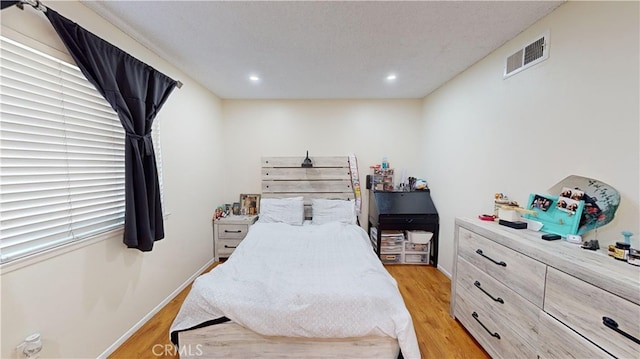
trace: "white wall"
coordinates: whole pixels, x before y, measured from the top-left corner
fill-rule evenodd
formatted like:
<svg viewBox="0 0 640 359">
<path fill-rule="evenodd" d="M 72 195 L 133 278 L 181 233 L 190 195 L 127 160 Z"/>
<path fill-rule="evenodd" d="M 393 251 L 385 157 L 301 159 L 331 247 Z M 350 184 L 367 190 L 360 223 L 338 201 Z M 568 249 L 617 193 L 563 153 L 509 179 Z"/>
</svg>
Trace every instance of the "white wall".
<svg viewBox="0 0 640 359">
<path fill-rule="evenodd" d="M 421 160 L 420 154 L 421 100 L 254 100 L 223 100 L 224 144 L 226 155 L 225 167 L 222 173 L 226 181 L 226 193 L 224 198 L 227 203 L 238 201 L 240 193 L 261 193 L 261 156 L 304 156 L 307 149 L 310 156 L 338 156 L 353 153 L 357 156 L 363 195 L 363 213 L 360 217 L 361 224 L 366 227 L 367 192 L 364 188 L 365 175 L 369 173 L 369 166 L 380 163 L 383 156 L 387 156 L 391 167 L 397 171 L 396 183 L 402 169 L 406 167 L 408 175 L 419 177 L 425 175 L 418 171 Z"/>
<path fill-rule="evenodd" d="M 175 79 L 183 81 L 184 87 L 174 90 L 156 119 L 161 123 L 161 141 L 164 171 L 165 214 L 170 213 L 165 222 L 165 239 L 156 243 L 153 251 L 148 253 L 126 248 L 122 242 L 121 232 L 87 246 L 30 265 L 2 267 L 1 280 L 1 324 L 2 332 L 0 358 L 15 358 L 14 348 L 28 335 L 36 331 L 42 334 L 44 344 L 43 357 L 86 358 L 98 356 L 212 258 L 213 254 L 211 216 L 214 204 L 222 201 L 221 188 L 225 185 L 219 172 L 225 158 L 217 155 L 222 141 L 221 101 L 183 73 L 128 37 L 79 3 L 66 1 L 47 4 L 65 16 Z M 65 51 L 53 29 L 43 15 L 28 7 L 21 11 L 15 8 L 2 10 L 3 35 L 15 31 L 37 39 L 59 50 Z"/>
<path fill-rule="evenodd" d="M 157 118 L 162 124 L 162 151 L 164 163 L 165 212 L 171 213 L 166 222 L 166 236 L 150 254 L 124 248 L 118 236 L 9 272 L 3 270 L 1 278 L 1 357 L 13 357 L 13 348 L 27 335 L 38 330 L 43 334 L 46 357 L 94 357 L 101 353 L 212 257 L 211 211 L 217 205 L 237 201 L 240 193 L 260 193 L 260 157 L 298 155 L 309 149 L 311 156 L 357 154 L 362 181 L 370 166 L 386 155 L 397 172 L 406 167 L 409 175 L 428 179 L 441 219 L 439 264 L 444 271 L 451 272 L 452 260 L 453 221 L 456 216 L 472 216 L 492 210 L 493 192 L 502 192 L 523 203 L 531 192 L 542 192 L 566 175 L 576 174 L 598 178 L 616 187 L 623 196 L 615 221 L 599 230 L 598 239 L 605 244 L 621 238 L 619 232 L 625 228 L 639 234 L 639 138 L 638 3 L 569 2 L 423 100 L 261 101 L 220 100 L 178 70 L 132 40 L 77 2 L 52 2 L 52 8 L 186 85 L 174 91 Z M 507 80 L 502 79 L 503 59 L 508 53 L 547 30 L 551 31 L 550 59 Z M 48 22 L 34 9 L 2 11 L 2 24 L 63 50 Z M 581 145 L 562 145 L 568 138 Z"/>
<path fill-rule="evenodd" d="M 622 199 L 613 222 L 599 229 L 597 238 L 602 246 L 622 239 L 620 232 L 625 229 L 633 231 L 636 247 L 640 239 L 639 208 L 640 165 L 639 146 L 639 2 L 568 2 L 445 85 L 425 98 L 423 111 L 424 131 L 421 137 L 424 172 L 428 173 L 433 197 L 440 214 L 441 224 L 439 264 L 448 272 L 452 271 L 454 218 L 458 216 L 475 217 L 480 213 L 492 213 L 494 192 L 502 192 L 523 205 L 531 192 L 543 193 L 558 181 L 572 174 L 595 178 L 610 184 L 621 193 Z M 505 56 L 550 30 L 550 56 L 547 60 L 503 81 L 502 75 Z M 585 234 L 585 239 L 595 239 L 594 231 Z"/>
</svg>

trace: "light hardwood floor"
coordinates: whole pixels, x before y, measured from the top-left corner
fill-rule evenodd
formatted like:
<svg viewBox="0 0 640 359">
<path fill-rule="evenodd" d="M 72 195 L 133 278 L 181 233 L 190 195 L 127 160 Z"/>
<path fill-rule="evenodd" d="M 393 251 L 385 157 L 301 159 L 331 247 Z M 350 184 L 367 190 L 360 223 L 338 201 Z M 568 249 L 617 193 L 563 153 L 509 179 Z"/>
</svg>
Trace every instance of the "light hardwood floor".
<svg viewBox="0 0 640 359">
<path fill-rule="evenodd" d="M 407 307 L 412 316 L 419 343 L 422 358 L 491 358 L 456 320 L 452 319 L 449 315 L 450 280 L 434 267 L 428 266 L 397 265 L 385 267 L 396 280 Z M 171 324 L 190 288 L 190 285 L 177 296 L 111 355 L 109 358 L 178 358 L 176 351 L 170 343 L 168 331 Z"/>
</svg>

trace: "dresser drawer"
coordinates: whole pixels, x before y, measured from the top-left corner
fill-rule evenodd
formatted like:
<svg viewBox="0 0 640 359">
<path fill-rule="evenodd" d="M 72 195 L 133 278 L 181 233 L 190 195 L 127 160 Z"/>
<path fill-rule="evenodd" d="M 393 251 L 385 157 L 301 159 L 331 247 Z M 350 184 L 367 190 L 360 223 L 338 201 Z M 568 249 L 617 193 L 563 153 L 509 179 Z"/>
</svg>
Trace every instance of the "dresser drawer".
<svg viewBox="0 0 640 359">
<path fill-rule="evenodd" d="M 218 256 L 221 257 L 228 257 L 235 249 L 240 243 L 242 239 L 233 240 L 225 239 L 220 239 L 218 242 Z"/>
<path fill-rule="evenodd" d="M 611 359 L 613 357 L 575 332 L 544 312 L 540 310 L 539 325 L 539 349 L 538 354 L 540 359 L 569 359 L 600 358 Z"/>
<path fill-rule="evenodd" d="M 546 265 L 531 258 L 468 230 L 460 227 L 458 241 L 458 255 L 500 282 L 537 306 L 542 308 L 543 302 Z"/>
<path fill-rule="evenodd" d="M 248 229 L 248 225 L 221 224 L 218 224 L 218 239 L 241 239 L 245 237 L 247 233 Z"/>
<path fill-rule="evenodd" d="M 608 352 L 619 358 L 640 358 L 640 344 L 637 343 L 603 324 L 603 317 L 608 317 L 617 322 L 618 329 L 639 340 L 640 336 L 640 306 L 633 303 L 553 268 L 549 268 L 547 275 L 545 303 L 543 307 L 545 311 Z"/>
<path fill-rule="evenodd" d="M 540 309 L 510 289 L 493 278 L 482 272 L 477 268 L 462 258 L 458 258 L 456 274 L 457 291 L 463 288 L 465 293 L 469 293 L 473 297 L 474 301 L 482 303 L 485 307 L 490 309 L 496 319 L 500 321 L 501 326 L 507 327 L 520 336 L 524 344 L 528 346 L 531 353 L 536 353 L 535 345 L 538 340 L 538 318 Z"/>
<path fill-rule="evenodd" d="M 456 293 L 454 315 L 493 358 L 503 358 L 507 359 L 518 358 L 536 358 L 535 342 L 527 343 L 523 340 L 521 334 L 511 329 L 500 314 L 492 307 L 481 301 L 477 301 L 478 298 L 473 293 L 469 292 L 462 286 L 457 286 Z"/>
<path fill-rule="evenodd" d="M 500 339 L 490 334 L 495 333 L 498 327 L 488 314 L 488 312 L 472 301 L 472 296 L 460 289 L 456 289 L 455 305 L 453 311 L 455 317 L 469 332 L 480 344 L 492 358 L 500 358 L 502 355 L 500 341 L 504 333 L 497 333 Z M 472 317 L 475 312 L 478 318 Z"/>
</svg>

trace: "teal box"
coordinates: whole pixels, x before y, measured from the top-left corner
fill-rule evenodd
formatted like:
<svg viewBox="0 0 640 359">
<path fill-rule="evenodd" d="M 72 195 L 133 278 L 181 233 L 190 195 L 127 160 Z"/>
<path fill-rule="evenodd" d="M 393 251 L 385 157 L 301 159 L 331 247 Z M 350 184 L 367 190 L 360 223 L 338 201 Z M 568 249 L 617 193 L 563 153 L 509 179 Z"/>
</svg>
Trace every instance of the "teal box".
<svg viewBox="0 0 640 359">
<path fill-rule="evenodd" d="M 535 213 L 526 213 L 523 217 L 543 223 L 542 232 L 557 234 L 565 238 L 569 234 L 577 234 L 584 207 L 584 201 L 573 201 L 572 204 L 576 206 L 574 211 L 571 211 L 558 205 L 560 203 L 566 203 L 571 200 L 563 197 L 535 194 L 530 194 L 527 206 L 527 209 L 534 211 Z"/>
</svg>

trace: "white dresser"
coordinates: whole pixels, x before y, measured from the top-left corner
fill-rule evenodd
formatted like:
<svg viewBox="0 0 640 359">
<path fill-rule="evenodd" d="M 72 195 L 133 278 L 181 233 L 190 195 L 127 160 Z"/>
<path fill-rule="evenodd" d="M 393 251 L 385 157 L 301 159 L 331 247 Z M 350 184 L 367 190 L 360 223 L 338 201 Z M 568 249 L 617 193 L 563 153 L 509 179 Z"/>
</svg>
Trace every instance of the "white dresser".
<svg viewBox="0 0 640 359">
<path fill-rule="evenodd" d="M 259 216 L 232 216 L 218 219 L 213 221 L 214 241 L 214 260 L 218 261 L 222 258 L 228 258 L 233 252 L 238 245 L 244 238 L 247 234 L 250 226 L 255 223 L 258 217 Z"/>
<path fill-rule="evenodd" d="M 640 358 L 640 268 L 609 257 L 605 249 L 596 252 L 583 249 L 578 245 L 562 241 L 545 241 L 540 238 L 542 233 L 529 230 L 517 230 L 477 219 L 457 218 L 455 229 L 455 247 L 451 302 L 451 315 L 458 319 L 493 358 Z"/>
</svg>

